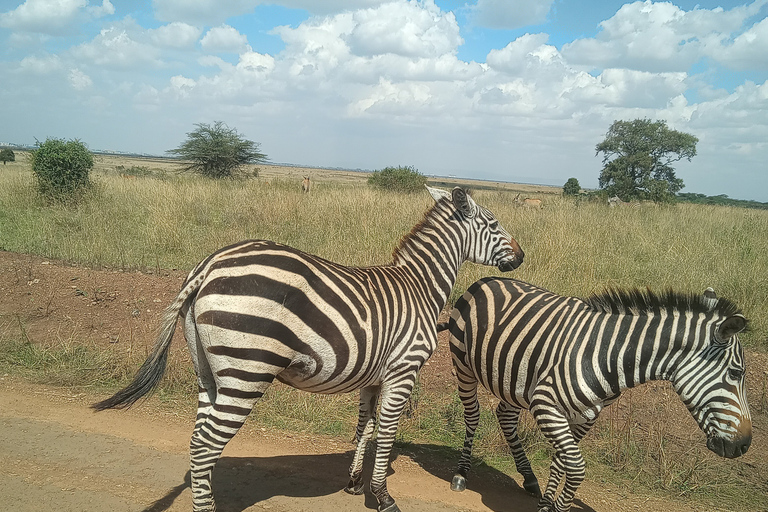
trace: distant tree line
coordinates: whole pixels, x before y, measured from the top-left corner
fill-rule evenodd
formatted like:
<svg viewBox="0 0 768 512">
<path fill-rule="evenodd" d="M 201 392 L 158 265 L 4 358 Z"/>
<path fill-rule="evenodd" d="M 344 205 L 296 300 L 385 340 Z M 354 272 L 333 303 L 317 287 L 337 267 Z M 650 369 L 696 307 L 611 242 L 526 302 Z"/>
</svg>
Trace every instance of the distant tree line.
<svg viewBox="0 0 768 512">
<path fill-rule="evenodd" d="M 713 196 L 708 196 L 704 194 L 696 193 L 678 193 L 677 196 L 678 201 L 699 204 L 727 206 L 761 209 L 768 209 L 768 203 L 751 200 L 743 200 L 731 198 L 724 194 Z"/>
</svg>

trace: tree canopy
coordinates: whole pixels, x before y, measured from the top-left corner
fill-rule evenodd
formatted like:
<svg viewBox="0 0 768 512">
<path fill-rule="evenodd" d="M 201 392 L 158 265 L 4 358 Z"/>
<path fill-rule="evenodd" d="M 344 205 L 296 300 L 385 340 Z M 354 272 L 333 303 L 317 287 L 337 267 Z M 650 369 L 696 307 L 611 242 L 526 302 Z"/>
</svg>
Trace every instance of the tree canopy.
<svg viewBox="0 0 768 512">
<path fill-rule="evenodd" d="M 579 195 L 581 188 L 577 178 L 571 176 L 563 186 L 563 195 Z"/>
<path fill-rule="evenodd" d="M 230 128 L 221 121 L 216 121 L 211 125 L 204 123 L 195 124 L 196 129 L 187 134 L 187 139 L 177 148 L 166 152 L 175 155 L 188 162 L 185 170 L 199 173 L 212 178 L 223 178 L 234 177 L 240 168 L 246 164 L 263 163 L 267 161 L 267 156 L 259 151 L 260 147 L 258 143 L 243 138 L 234 128 Z"/>
<path fill-rule="evenodd" d="M 636 119 L 632 121 L 614 121 L 609 130 L 604 141 L 596 145 L 596 155 L 603 152 L 603 167 L 599 179 L 599 187 L 606 190 L 608 196 L 617 196 L 626 202 L 632 199 L 662 202 L 673 200 L 676 193 L 684 187 L 683 180 L 676 177 L 674 169 L 671 164 L 684 158 L 690 161 L 696 154 L 696 146 L 698 138 L 690 134 L 669 129 L 665 120 Z"/>
<path fill-rule="evenodd" d="M 3 148 L 5 149 L 0 150 L 0 159 L 3 163 L 5 166 L 6 162 L 11 161 L 11 162 L 15 161 L 15 154 L 12 150 L 8 148 Z"/>
</svg>

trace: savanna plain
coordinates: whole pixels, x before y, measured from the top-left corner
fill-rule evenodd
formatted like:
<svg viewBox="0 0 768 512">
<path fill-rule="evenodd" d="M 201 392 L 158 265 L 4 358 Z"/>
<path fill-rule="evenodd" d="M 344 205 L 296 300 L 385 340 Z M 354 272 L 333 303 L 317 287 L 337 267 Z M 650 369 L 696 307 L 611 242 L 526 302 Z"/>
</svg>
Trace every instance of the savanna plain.
<svg viewBox="0 0 768 512">
<path fill-rule="evenodd" d="M 60 494 L 91 496 L 73 501 L 84 510 L 123 510 L 110 500 L 127 499 L 134 473 L 113 477 L 108 499 L 93 498 L 96 478 L 85 463 L 67 479 L 59 470 L 62 436 L 48 435 L 40 425 L 70 430 L 86 446 L 102 442 L 134 465 L 165 457 L 158 440 L 177 429 L 191 428 L 196 408 L 196 384 L 184 341 L 177 332 L 166 377 L 157 394 L 129 411 L 89 414 L 85 407 L 126 384 L 151 349 L 160 313 L 175 295 L 186 273 L 200 260 L 222 246 L 247 238 L 272 239 L 344 264 L 360 266 L 387 264 L 396 242 L 414 226 L 433 202 L 428 193 L 400 194 L 370 189 L 365 172 L 260 165 L 256 177 L 218 182 L 178 173 L 175 161 L 96 155 L 92 189 L 79 204 L 47 204 L 37 196 L 29 163 L 23 154 L 0 168 L 0 380 L 4 430 L 36 432 L 38 459 L 27 460 L 22 449 L 26 441 L 7 442 L 0 452 L 5 477 L 16 483 L 0 491 L 3 501 L 33 499 L 62 503 Z M 581 446 L 587 461 L 587 481 L 577 494 L 577 510 L 768 510 L 768 211 L 686 204 L 611 209 L 605 202 L 562 197 L 560 188 L 434 178 L 431 187 L 470 186 L 474 200 L 492 210 L 526 252 L 525 264 L 508 275 L 565 295 L 585 296 L 612 286 L 700 292 L 709 287 L 740 305 L 751 326 L 741 338 L 746 348 L 747 386 L 754 427 L 752 448 L 742 459 L 724 460 L 707 451 L 703 435 L 668 383 L 652 383 L 627 392 L 604 412 Z M 277 487 L 272 493 L 250 493 L 226 501 L 232 484 L 218 485 L 217 499 L 225 510 L 358 510 L 363 502 L 344 494 L 328 504 L 279 501 L 280 495 L 304 500 L 337 492 L 344 486 L 357 412 L 356 395 L 314 396 L 275 384 L 256 407 L 234 448 L 228 446 L 220 473 L 253 488 L 287 478 L 315 478 L 321 489 L 303 493 Z M 406 510 L 535 510 L 535 499 L 525 495 L 493 414 L 494 400 L 486 394 L 469 487 L 480 495 L 475 503 L 447 490 L 464 436 L 462 408 L 455 391 L 446 338 L 441 336 L 438 351 L 423 370 L 398 431 L 392 493 Z M 137 491 L 144 504 L 127 510 L 184 510 L 184 445 L 174 455 L 180 463 L 165 491 Z M 545 481 L 552 452 L 527 413 L 521 425 L 524 443 L 540 481 Z M 477 278 L 499 274 L 496 269 L 465 263 L 450 300 L 452 304 Z M 516 194 L 543 200 L 542 209 L 516 207 Z M 135 431 L 127 440 L 142 446 L 114 444 L 128 424 Z M 25 484 L 55 489 L 31 498 Z M 244 445 L 250 446 L 252 457 L 226 458 Z M 244 477 L 253 464 L 265 471 L 252 482 Z M 311 176 L 311 193 L 301 193 L 302 176 Z"/>
</svg>

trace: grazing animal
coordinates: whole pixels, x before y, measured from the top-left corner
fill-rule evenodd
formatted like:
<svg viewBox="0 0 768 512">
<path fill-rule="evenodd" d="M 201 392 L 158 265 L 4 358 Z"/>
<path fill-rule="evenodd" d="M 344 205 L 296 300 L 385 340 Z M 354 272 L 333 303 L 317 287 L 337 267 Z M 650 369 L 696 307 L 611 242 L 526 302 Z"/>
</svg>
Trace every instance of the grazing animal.
<svg viewBox="0 0 768 512">
<path fill-rule="evenodd" d="M 560 296 L 521 281 L 502 278 L 483 278 L 472 285 L 457 302 L 448 323 L 438 324 L 438 330 L 449 329 L 451 354 L 458 381 L 458 388 L 465 412 L 466 434 L 464 446 L 451 489 L 465 490 L 474 435 L 480 415 L 476 389 L 480 383 L 500 400 L 496 414 L 528 493 L 541 496 L 538 511 L 569 511 L 576 491 L 585 477 L 585 464 L 577 444 L 593 425 L 602 409 L 617 399 L 622 391 L 651 380 L 669 380 L 707 437 L 707 447 L 720 456 L 732 458 L 746 453 L 751 441 L 751 420 L 745 392 L 743 349 L 736 335 L 746 327 L 746 320 L 732 302 L 718 298 L 710 288 L 702 295 L 613 290 L 585 299 Z M 556 451 L 543 497 L 516 431 L 521 410 L 529 408 L 541 431 Z M 566 481 L 559 497 L 555 495 L 564 476 Z"/>
<path fill-rule="evenodd" d="M 305 176 L 303 179 L 302 184 L 302 192 L 305 193 L 309 193 L 311 188 L 311 182 L 309 176 Z"/>
<path fill-rule="evenodd" d="M 609 207 L 613 208 L 616 207 L 627 207 L 638 208 L 642 205 L 638 202 L 625 202 L 621 200 L 618 196 L 614 196 L 608 199 Z"/>
<path fill-rule="evenodd" d="M 346 491 L 354 495 L 363 493 L 362 464 L 365 448 L 375 429 L 377 403 L 380 407 L 377 452 L 370 486 L 382 512 L 400 511 L 387 490 L 386 473 L 398 423 L 415 383 L 417 373 L 437 346 L 437 318 L 451 292 L 461 265 L 466 260 L 510 271 L 522 264 L 524 253 L 488 209 L 478 205 L 458 186 L 450 192 L 427 187 L 436 203 L 396 248 L 390 265 L 362 268 L 344 266 L 272 241 L 256 240 L 242 242 L 221 249 L 202 261 L 190 273 L 173 303 L 167 308 L 155 347 L 130 385 L 109 398 L 92 406 L 97 410 L 128 407 L 153 389 L 162 376 L 177 318 L 181 317 L 200 388 L 198 412 L 191 442 L 191 482 L 194 511 L 211 511 L 215 509 L 211 486 L 213 468 L 226 444 L 237 432 L 256 403 L 275 379 L 304 391 L 333 394 L 360 390 L 357 444 Z"/>
<path fill-rule="evenodd" d="M 542 200 L 540 199 L 526 198 L 522 200 L 520 198 L 520 194 L 517 194 L 514 199 L 514 203 L 521 206 L 528 208 L 535 208 L 539 209 L 543 207 Z"/>
</svg>

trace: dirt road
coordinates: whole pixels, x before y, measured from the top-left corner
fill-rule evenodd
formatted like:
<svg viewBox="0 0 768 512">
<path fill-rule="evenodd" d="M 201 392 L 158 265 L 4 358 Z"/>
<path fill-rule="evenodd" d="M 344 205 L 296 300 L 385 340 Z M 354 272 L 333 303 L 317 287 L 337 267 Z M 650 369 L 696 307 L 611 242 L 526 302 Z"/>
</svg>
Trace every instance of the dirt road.
<svg viewBox="0 0 768 512">
<path fill-rule="evenodd" d="M 149 407 L 96 413 L 87 408 L 87 397 L 59 389 L 21 383 L 5 377 L 0 381 L 0 472 L 4 484 L 0 488 L 0 509 L 21 512 L 55 511 L 66 512 L 191 511 L 191 496 L 188 486 L 188 444 L 192 418 L 181 418 Z M 351 459 L 352 444 L 326 439 L 266 432 L 251 434 L 242 431 L 228 446 L 215 471 L 214 486 L 220 511 L 321 512 L 348 512 L 376 509 L 374 496 L 350 496 L 341 491 Z M 487 483 L 480 476 L 470 481 L 470 489 L 463 493 L 452 493 L 447 486 L 453 468 L 428 460 L 414 459 L 401 453 L 393 462 L 389 487 L 404 512 L 512 511 L 535 512 L 536 499 L 527 496 L 511 478 L 496 475 Z M 633 496 L 621 496 L 614 491 L 585 482 L 573 511 L 611 512 L 636 510 L 681 512 L 698 510 L 679 504 Z"/>
</svg>

